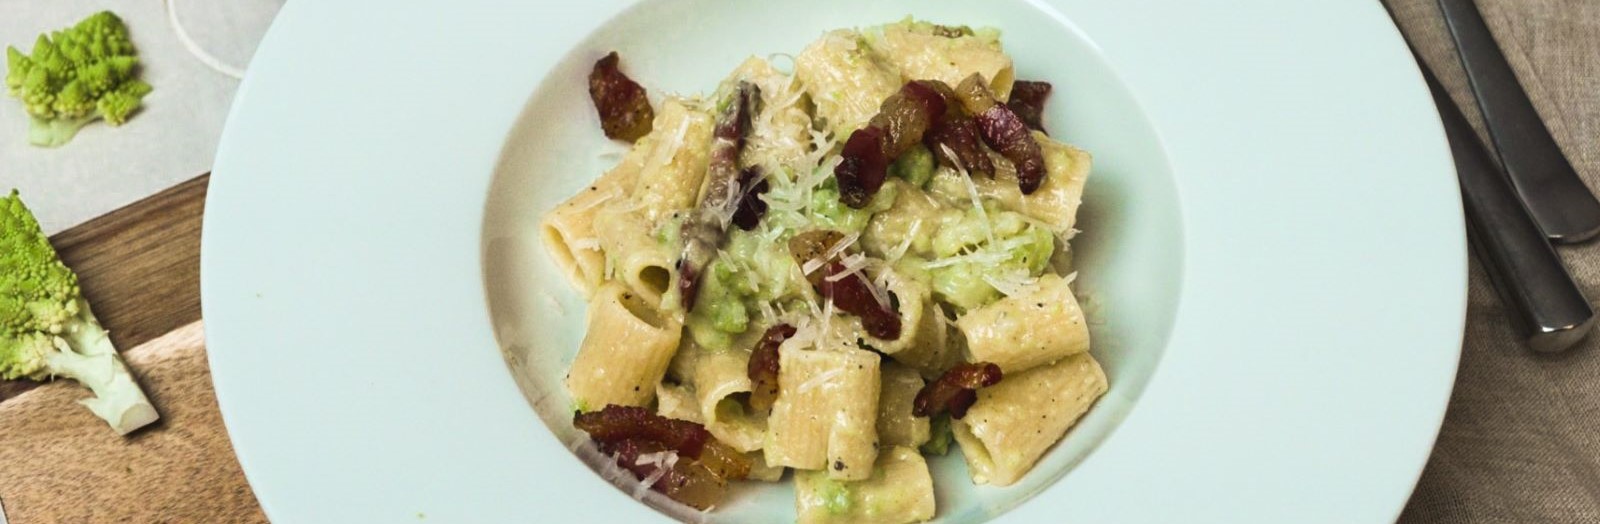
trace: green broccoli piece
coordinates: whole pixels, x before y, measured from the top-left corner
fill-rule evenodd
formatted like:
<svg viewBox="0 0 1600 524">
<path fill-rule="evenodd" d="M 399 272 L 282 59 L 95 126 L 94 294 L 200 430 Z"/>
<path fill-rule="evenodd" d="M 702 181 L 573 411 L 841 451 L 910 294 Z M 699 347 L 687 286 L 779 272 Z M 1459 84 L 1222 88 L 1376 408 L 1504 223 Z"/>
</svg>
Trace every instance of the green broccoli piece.
<svg viewBox="0 0 1600 524">
<path fill-rule="evenodd" d="M 922 454 L 942 456 L 947 454 L 953 439 L 953 432 L 950 419 L 948 414 L 940 414 L 930 420 L 930 439 L 919 447 Z"/>
<path fill-rule="evenodd" d="M 89 388 L 95 397 L 79 401 L 123 435 L 158 420 L 158 415 L 117 353 L 106 331 L 98 322 L 81 294 L 76 274 L 61 261 L 32 214 L 14 189 L 8 197 L 0 198 L 0 380 L 70 378 Z"/>
<path fill-rule="evenodd" d="M 919 188 L 925 187 L 931 179 L 935 167 L 934 158 L 930 150 L 921 144 L 917 144 L 893 162 L 889 169 L 890 173 Z"/>
<path fill-rule="evenodd" d="M 32 144 L 45 147 L 57 147 L 69 142 L 83 126 L 100 118 L 113 126 L 120 126 L 140 107 L 142 98 L 153 90 L 150 85 L 133 77 L 140 62 L 123 21 L 110 11 L 103 11 L 90 16 L 72 27 L 39 36 L 30 55 L 25 55 L 14 47 L 7 46 L 7 73 L 5 82 L 9 95 L 22 101 L 31 121 L 29 139 Z"/>
</svg>

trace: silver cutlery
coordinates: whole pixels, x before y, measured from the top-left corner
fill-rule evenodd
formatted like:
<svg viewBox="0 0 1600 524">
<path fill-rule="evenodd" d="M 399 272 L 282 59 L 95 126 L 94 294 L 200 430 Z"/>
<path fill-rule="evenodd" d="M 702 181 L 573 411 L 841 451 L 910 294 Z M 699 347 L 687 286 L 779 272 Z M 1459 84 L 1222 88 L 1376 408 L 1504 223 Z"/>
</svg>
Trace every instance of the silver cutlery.
<svg viewBox="0 0 1600 524">
<path fill-rule="evenodd" d="M 1582 242 L 1600 233 L 1600 202 L 1583 182 L 1562 152 L 1538 114 L 1490 32 L 1473 0 L 1437 0 L 1453 38 L 1501 164 L 1538 226 L 1550 240 L 1561 243 Z"/>
<path fill-rule="evenodd" d="M 1423 73 L 1431 90 L 1450 144 L 1457 171 L 1473 246 L 1529 347 L 1538 352 L 1558 352 L 1573 346 L 1591 330 L 1595 320 L 1594 309 L 1572 278 L 1524 203 L 1514 192 L 1508 177 L 1502 172 L 1461 112 L 1427 67 L 1422 66 Z"/>
</svg>

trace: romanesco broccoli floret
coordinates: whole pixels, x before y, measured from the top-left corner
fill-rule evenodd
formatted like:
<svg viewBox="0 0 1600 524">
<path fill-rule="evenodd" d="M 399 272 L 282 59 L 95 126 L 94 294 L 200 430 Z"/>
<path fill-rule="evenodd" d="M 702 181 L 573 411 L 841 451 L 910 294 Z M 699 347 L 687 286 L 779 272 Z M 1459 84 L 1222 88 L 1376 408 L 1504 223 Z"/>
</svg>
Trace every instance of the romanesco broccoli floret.
<svg viewBox="0 0 1600 524">
<path fill-rule="evenodd" d="M 59 258 L 30 211 L 14 189 L 9 196 L 0 199 L 0 380 L 70 378 L 89 388 L 95 397 L 80 401 L 122 435 L 156 421 L 158 415 L 118 355 L 105 329 L 99 324 L 81 295 L 77 277 Z"/>
<path fill-rule="evenodd" d="M 8 93 L 22 102 L 31 119 L 29 138 L 34 145 L 56 147 L 69 142 L 81 127 L 99 118 L 114 126 L 122 125 L 140 105 L 143 97 L 152 90 L 150 85 L 133 77 L 139 62 L 124 22 L 110 11 L 101 11 L 69 28 L 39 36 L 30 54 L 25 54 L 13 47 L 7 46 L 7 74 L 5 80 Z"/>
</svg>

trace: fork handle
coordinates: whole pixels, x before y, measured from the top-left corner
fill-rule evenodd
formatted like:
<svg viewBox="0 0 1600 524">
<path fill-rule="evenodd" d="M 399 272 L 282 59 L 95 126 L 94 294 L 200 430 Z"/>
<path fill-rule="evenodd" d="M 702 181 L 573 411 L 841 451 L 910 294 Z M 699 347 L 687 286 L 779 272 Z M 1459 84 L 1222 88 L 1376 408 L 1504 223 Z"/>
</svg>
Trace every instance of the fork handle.
<svg viewBox="0 0 1600 524">
<path fill-rule="evenodd" d="M 1556 143 L 1535 109 L 1489 30 L 1473 0 L 1437 0 L 1459 52 L 1460 57 L 1502 165 L 1532 216 L 1545 235 L 1553 241 L 1563 243 L 1581 242 L 1600 234 L 1600 202 L 1583 182 Z"/>
</svg>

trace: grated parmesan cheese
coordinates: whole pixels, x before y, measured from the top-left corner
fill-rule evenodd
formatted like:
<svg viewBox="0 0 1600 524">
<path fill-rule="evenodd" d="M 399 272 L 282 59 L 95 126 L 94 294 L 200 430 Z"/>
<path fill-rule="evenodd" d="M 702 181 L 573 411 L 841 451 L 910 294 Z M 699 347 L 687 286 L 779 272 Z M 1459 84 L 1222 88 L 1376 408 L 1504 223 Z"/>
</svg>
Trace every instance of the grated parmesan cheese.
<svg viewBox="0 0 1600 524">
<path fill-rule="evenodd" d="M 603 211 L 608 213 L 621 214 L 631 213 L 645 208 L 642 200 L 635 198 L 631 198 L 625 200 L 618 205 Z"/>
<path fill-rule="evenodd" d="M 820 334 L 818 337 L 818 342 L 825 342 L 829 336 L 833 335 L 832 324 L 834 313 L 834 302 L 830 299 L 824 301 L 823 309 L 821 313 Z"/>
<path fill-rule="evenodd" d="M 763 320 L 769 324 L 775 324 L 778 316 L 773 307 L 766 301 L 759 301 L 758 306 Z"/>
<path fill-rule="evenodd" d="M 948 158 L 952 159 L 959 174 L 959 178 L 963 183 L 967 191 L 972 204 L 979 218 L 987 239 L 990 245 L 996 244 L 996 239 L 986 211 L 982 204 L 978 190 L 972 181 L 969 173 L 949 146 L 944 144 L 939 145 Z"/>
<path fill-rule="evenodd" d="M 987 271 L 982 274 L 983 280 L 995 289 L 1007 296 L 1012 296 L 1023 293 L 1027 287 L 1035 283 L 1037 279 L 1028 276 L 1026 272 L 1016 271 Z"/>
<path fill-rule="evenodd" d="M 853 232 L 844 237 L 827 251 L 823 258 L 825 260 L 831 260 L 837 257 L 852 245 L 856 243 L 860 236 L 860 232 Z"/>
<path fill-rule="evenodd" d="M 802 265 L 801 270 L 804 275 L 809 275 L 821 267 L 824 263 L 822 259 L 811 259 L 806 261 L 804 265 Z"/>
<path fill-rule="evenodd" d="M 970 253 L 956 255 L 926 262 L 921 265 L 925 269 L 934 269 L 964 263 L 971 263 L 986 266 L 998 265 L 1010 257 L 1004 253 L 988 251 L 981 249 Z"/>
<path fill-rule="evenodd" d="M 636 500 L 641 500 L 647 491 L 658 481 L 678 462 L 679 456 L 675 450 L 664 451 L 642 454 L 636 458 L 635 465 L 652 465 L 655 469 L 648 475 L 633 489 L 632 494 Z"/>
<path fill-rule="evenodd" d="M 603 479 L 614 484 L 622 478 L 621 473 L 623 470 L 618 464 L 618 456 L 615 452 L 609 455 L 603 455 L 608 459 L 603 461 L 603 465 L 600 472 Z"/>
<path fill-rule="evenodd" d="M 869 285 L 867 287 L 880 308 L 884 310 L 892 310 L 891 305 L 884 286 L 876 285 Z"/>
<path fill-rule="evenodd" d="M 620 196 L 620 191 L 617 187 L 613 186 L 607 189 L 605 194 L 589 202 L 576 206 L 571 210 L 574 212 L 581 212 L 591 209 Z"/>
<path fill-rule="evenodd" d="M 632 491 L 632 495 L 635 500 L 642 500 L 652 485 L 653 485 L 666 474 L 666 470 L 658 467 L 637 484 Z"/>
<path fill-rule="evenodd" d="M 677 151 L 682 148 L 683 141 L 687 133 L 690 123 L 690 119 L 685 118 L 674 132 L 670 135 L 671 140 L 665 143 L 660 143 L 656 145 L 652 152 L 649 162 L 652 165 L 667 165 L 675 158 Z"/>
<path fill-rule="evenodd" d="M 844 271 L 827 276 L 824 280 L 828 282 L 837 282 L 843 279 L 861 272 L 868 264 L 867 257 L 860 253 L 856 253 L 842 259 L 841 263 L 844 267 Z"/>
<path fill-rule="evenodd" d="M 798 386 L 797 391 L 800 393 L 805 393 L 825 385 L 829 381 L 843 372 L 842 368 L 835 368 L 814 376 Z"/>
<path fill-rule="evenodd" d="M 911 246 L 922 224 L 923 220 L 920 218 L 914 221 L 905 238 L 902 243 L 891 250 L 886 261 L 890 266 L 896 263 L 904 256 Z"/>
</svg>

